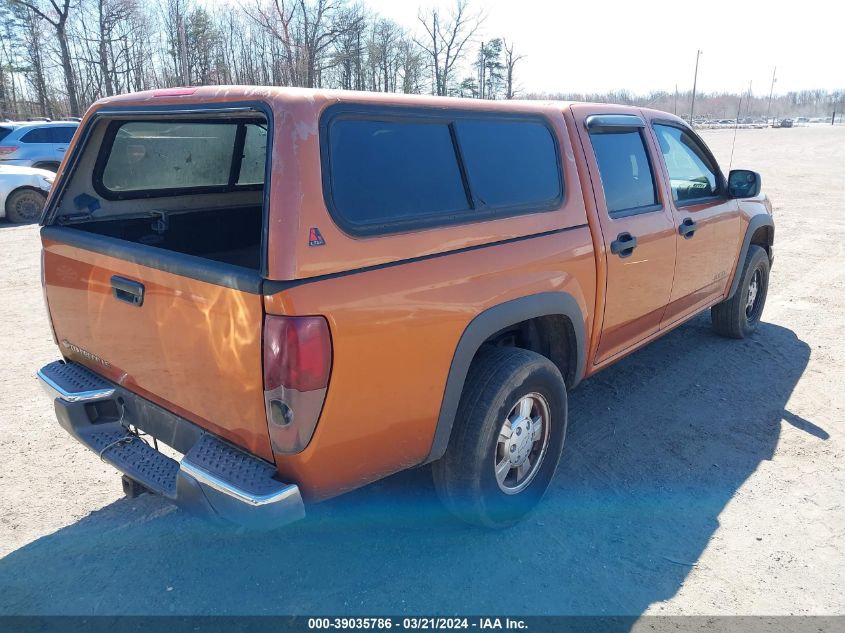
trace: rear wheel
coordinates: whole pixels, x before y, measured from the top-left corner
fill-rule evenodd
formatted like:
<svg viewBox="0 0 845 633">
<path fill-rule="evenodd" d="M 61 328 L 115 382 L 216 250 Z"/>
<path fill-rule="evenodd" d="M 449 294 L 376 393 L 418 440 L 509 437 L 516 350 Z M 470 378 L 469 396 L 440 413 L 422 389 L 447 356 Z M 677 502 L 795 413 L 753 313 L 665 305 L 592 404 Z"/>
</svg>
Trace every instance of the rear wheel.
<svg viewBox="0 0 845 633">
<path fill-rule="evenodd" d="M 19 189 L 11 193 L 6 200 L 5 210 L 7 219 L 11 222 L 16 223 L 30 223 L 38 220 L 44 207 L 46 201 L 46 197 L 42 192 L 32 189 Z"/>
<path fill-rule="evenodd" d="M 727 337 L 741 339 L 754 332 L 760 320 L 765 303 L 768 289 L 770 266 L 768 254 L 761 246 L 752 244 L 749 248 L 741 274 L 740 283 L 733 297 L 711 307 L 711 319 L 715 332 Z"/>
<path fill-rule="evenodd" d="M 488 527 L 505 527 L 516 522 L 536 505 L 548 487 L 559 461 L 567 425 L 567 400 L 565 384 L 557 367 L 545 357 L 527 350 L 516 348 L 494 348 L 480 353 L 471 365 L 458 409 L 449 445 L 444 457 L 432 465 L 436 489 L 450 511 L 463 520 Z"/>
</svg>

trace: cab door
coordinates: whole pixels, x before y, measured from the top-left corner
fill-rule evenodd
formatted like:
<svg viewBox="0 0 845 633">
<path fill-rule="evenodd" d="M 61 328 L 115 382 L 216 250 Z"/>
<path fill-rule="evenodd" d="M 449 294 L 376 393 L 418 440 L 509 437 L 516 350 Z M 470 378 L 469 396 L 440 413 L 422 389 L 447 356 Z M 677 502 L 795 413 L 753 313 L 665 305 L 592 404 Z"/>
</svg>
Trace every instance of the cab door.
<svg viewBox="0 0 845 633">
<path fill-rule="evenodd" d="M 629 113 L 617 114 L 611 109 L 594 106 L 572 106 L 575 122 L 584 147 L 604 242 L 607 268 L 603 324 L 594 362 L 598 364 L 628 350 L 658 330 L 662 315 L 671 293 L 675 262 L 675 232 L 673 216 L 665 203 L 662 188 L 657 186 L 644 117 Z"/>
<path fill-rule="evenodd" d="M 669 302 L 660 327 L 667 327 L 719 298 L 723 294 L 734 259 L 739 237 L 740 225 L 738 202 L 726 196 L 724 181 L 717 163 L 701 139 L 683 123 L 659 119 L 654 119 L 650 126 L 661 155 L 661 165 L 668 188 L 665 194 L 670 206 L 676 229 L 677 255 L 674 281 Z"/>
</svg>

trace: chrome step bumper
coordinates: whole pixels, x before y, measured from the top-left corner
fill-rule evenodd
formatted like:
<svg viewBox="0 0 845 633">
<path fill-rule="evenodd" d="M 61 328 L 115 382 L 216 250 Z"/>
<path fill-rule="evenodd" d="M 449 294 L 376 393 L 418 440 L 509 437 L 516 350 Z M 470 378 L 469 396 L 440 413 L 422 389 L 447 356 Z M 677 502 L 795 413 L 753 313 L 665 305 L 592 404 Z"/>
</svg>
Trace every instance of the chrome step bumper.
<svg viewBox="0 0 845 633">
<path fill-rule="evenodd" d="M 46 391 L 53 399 L 60 398 L 68 402 L 77 402 L 102 400 L 111 398 L 116 393 L 113 385 L 93 372 L 78 364 L 61 361 L 54 361 L 38 370 L 37 375 Z"/>
<path fill-rule="evenodd" d="M 54 401 L 57 418 L 63 428 L 107 462 L 149 490 L 195 512 L 232 523 L 265 529 L 277 527 L 304 517 L 304 506 L 298 486 L 277 481 L 275 467 L 109 381 L 77 363 L 57 361 L 42 367 L 36 374 Z M 184 457 L 178 461 L 160 452 L 127 428 L 130 424 L 184 453 Z"/>
</svg>

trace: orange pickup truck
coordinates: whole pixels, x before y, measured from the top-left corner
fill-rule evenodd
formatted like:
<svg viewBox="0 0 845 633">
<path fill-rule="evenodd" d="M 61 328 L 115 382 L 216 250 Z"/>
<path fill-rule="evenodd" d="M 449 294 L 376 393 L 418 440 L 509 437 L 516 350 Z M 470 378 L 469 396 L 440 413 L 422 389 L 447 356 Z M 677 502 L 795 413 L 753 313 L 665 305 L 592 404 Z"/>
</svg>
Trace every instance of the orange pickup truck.
<svg viewBox="0 0 845 633">
<path fill-rule="evenodd" d="M 62 427 L 122 472 L 127 495 L 150 491 L 221 520 L 270 528 L 304 516 L 305 504 L 342 493 L 404 469 L 430 463 L 436 487 L 448 507 L 462 519 L 493 527 L 508 525 L 530 510 L 543 495 L 560 459 L 567 423 L 567 389 L 709 307 L 716 332 L 741 339 L 753 332 L 764 310 L 775 225 L 757 173 L 735 169 L 725 178 L 707 146 L 682 120 L 664 112 L 603 104 L 467 100 L 285 88 L 207 87 L 146 92 L 101 100 L 89 110 L 61 169 L 42 219 L 43 287 L 61 358 L 38 371 Z"/>
</svg>

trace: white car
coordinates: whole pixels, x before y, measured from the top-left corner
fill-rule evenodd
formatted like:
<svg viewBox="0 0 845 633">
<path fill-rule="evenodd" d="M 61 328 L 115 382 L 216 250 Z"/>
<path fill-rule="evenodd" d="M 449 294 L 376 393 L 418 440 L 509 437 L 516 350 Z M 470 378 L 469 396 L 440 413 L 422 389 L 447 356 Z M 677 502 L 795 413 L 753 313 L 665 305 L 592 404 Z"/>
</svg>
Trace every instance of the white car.
<svg viewBox="0 0 845 633">
<path fill-rule="evenodd" d="M 9 221 L 15 223 L 26 223 L 33 222 L 39 219 L 55 176 L 53 172 L 47 170 L 28 167 L 0 165 L 0 218 L 5 217 Z"/>
</svg>

